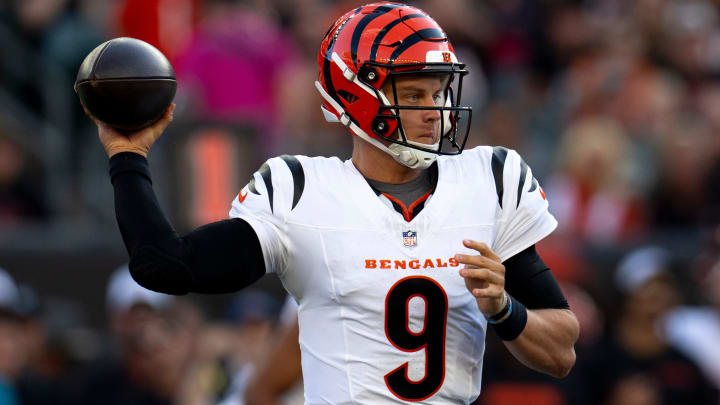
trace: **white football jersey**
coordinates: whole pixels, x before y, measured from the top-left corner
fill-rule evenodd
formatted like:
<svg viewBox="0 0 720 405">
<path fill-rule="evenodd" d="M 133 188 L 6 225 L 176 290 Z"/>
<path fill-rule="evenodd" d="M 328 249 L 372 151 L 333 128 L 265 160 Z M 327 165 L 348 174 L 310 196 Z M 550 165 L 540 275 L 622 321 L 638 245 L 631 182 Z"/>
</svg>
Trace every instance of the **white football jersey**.
<svg viewBox="0 0 720 405">
<path fill-rule="evenodd" d="M 544 238 L 558 225 L 547 209 L 548 204 L 531 171 L 516 152 L 504 148 L 478 147 L 456 156 L 438 156 L 438 180 L 434 195 L 411 222 L 382 202 L 350 160 L 344 162 L 337 158 L 282 156 L 267 160 L 233 202 L 230 216 L 244 219 L 255 229 L 262 247 L 267 271 L 276 273 L 299 305 L 300 341 L 306 404 L 382 404 L 414 402 L 424 404 L 467 404 L 479 395 L 486 328 L 486 322 L 459 273 L 460 265 L 453 258 L 456 253 L 478 254 L 462 245 L 463 238 L 484 242 L 504 260 Z"/>
</svg>

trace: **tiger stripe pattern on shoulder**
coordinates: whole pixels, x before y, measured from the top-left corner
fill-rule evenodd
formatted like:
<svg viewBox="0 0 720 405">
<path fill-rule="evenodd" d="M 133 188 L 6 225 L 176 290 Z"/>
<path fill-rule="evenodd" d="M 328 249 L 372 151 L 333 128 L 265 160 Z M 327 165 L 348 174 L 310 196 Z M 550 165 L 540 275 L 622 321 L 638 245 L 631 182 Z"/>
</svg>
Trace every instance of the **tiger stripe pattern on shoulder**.
<svg viewBox="0 0 720 405">
<path fill-rule="evenodd" d="M 305 174 L 301 163 L 296 157 L 288 155 L 283 155 L 278 157 L 286 164 L 290 171 L 293 181 L 293 198 L 291 210 L 295 208 L 299 201 L 304 191 L 305 185 Z M 257 172 L 261 177 L 266 189 L 271 212 L 274 212 L 274 189 L 272 181 L 272 173 L 270 165 L 266 162 L 260 166 Z M 261 195 L 257 189 L 255 183 L 255 176 L 253 175 L 248 183 L 248 191 L 256 195 Z"/>
<path fill-rule="evenodd" d="M 301 197 L 304 191 L 305 181 L 305 176 L 304 171 L 302 165 L 296 157 L 288 155 L 279 156 L 287 165 L 291 173 L 293 180 L 293 199 L 292 203 L 291 210 L 295 208 Z"/>
<path fill-rule="evenodd" d="M 522 197 L 522 190 L 524 186 L 526 175 L 527 177 L 528 165 L 521 158 L 520 163 L 521 168 L 517 194 L 517 199 L 516 208 L 519 207 L 520 202 Z"/>
<path fill-rule="evenodd" d="M 493 147 L 493 152 L 492 156 L 491 167 L 495 183 L 498 201 L 502 209 L 504 188 L 503 183 L 503 179 L 504 167 L 508 152 L 508 148 L 496 146 L 498 147 Z"/>
</svg>

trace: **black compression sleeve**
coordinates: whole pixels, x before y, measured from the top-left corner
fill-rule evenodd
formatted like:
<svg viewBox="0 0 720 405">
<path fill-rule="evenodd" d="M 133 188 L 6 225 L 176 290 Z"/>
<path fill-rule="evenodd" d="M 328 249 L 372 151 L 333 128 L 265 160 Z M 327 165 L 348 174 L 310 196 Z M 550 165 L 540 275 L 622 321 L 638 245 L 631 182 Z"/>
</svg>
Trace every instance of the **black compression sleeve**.
<svg viewBox="0 0 720 405">
<path fill-rule="evenodd" d="M 505 288 L 508 293 L 521 302 L 529 309 L 569 309 L 569 306 L 554 276 L 537 252 L 533 245 L 504 262 L 505 270 Z"/>
<path fill-rule="evenodd" d="M 126 247 L 130 256 L 130 270 L 133 277 L 138 283 L 149 289 L 170 294 L 184 294 L 189 292 L 212 293 L 223 293 L 236 291 L 259 279 L 265 272 L 263 256 L 259 241 L 253 229 L 242 219 L 230 219 L 209 224 L 199 228 L 182 237 L 177 234 L 165 217 L 153 192 L 147 160 L 140 155 L 132 153 L 120 153 L 110 158 L 110 176 L 114 187 L 116 218 Z"/>
</svg>

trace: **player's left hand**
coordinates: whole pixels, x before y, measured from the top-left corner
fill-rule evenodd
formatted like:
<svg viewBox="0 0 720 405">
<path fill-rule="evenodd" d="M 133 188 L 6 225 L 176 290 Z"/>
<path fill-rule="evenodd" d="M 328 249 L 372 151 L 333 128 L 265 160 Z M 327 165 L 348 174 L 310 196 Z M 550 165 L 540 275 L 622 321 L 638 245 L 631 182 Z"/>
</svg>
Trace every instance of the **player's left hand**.
<svg viewBox="0 0 720 405">
<path fill-rule="evenodd" d="M 475 255 L 456 254 L 455 259 L 459 262 L 466 265 L 459 271 L 465 282 L 467 288 L 475 298 L 479 309 L 488 318 L 494 316 L 502 310 L 504 304 L 505 284 L 505 268 L 500 259 L 486 244 L 471 240 L 463 240 L 464 246 L 475 250 L 481 254 Z"/>
</svg>

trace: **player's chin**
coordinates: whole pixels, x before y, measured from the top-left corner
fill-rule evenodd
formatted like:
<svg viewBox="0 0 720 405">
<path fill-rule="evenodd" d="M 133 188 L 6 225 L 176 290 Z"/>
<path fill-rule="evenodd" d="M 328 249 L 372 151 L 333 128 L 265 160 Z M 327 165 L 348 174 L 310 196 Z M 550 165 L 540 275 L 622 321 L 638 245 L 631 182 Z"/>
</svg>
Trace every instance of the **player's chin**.
<svg viewBox="0 0 720 405">
<path fill-rule="evenodd" d="M 439 137 L 435 135 L 430 133 L 431 134 L 422 134 L 411 138 L 412 141 L 423 144 L 428 145 L 432 145 L 436 143 L 439 139 Z"/>
</svg>

